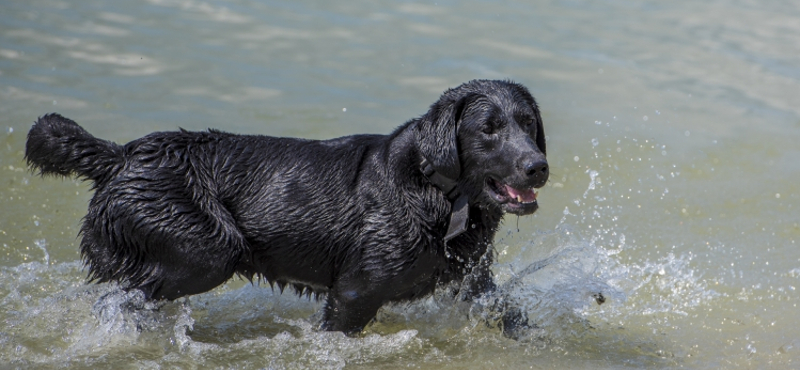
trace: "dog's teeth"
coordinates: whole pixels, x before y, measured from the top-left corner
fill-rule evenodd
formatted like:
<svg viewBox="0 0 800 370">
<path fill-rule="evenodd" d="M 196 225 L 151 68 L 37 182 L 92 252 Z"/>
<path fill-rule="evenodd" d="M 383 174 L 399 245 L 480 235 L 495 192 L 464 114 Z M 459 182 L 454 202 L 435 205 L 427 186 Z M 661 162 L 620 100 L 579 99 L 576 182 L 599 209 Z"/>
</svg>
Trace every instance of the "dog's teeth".
<svg viewBox="0 0 800 370">
<path fill-rule="evenodd" d="M 521 195 L 518 195 L 516 201 L 517 199 L 517 202 L 521 203 L 523 202 L 522 199 Z"/>
</svg>

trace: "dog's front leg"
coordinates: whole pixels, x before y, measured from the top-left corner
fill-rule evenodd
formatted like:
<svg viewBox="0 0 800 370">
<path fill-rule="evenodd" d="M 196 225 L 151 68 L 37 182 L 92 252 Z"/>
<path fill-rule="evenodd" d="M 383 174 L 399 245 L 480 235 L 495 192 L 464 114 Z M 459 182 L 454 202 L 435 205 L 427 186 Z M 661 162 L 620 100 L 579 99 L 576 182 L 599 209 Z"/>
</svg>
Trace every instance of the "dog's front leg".
<svg viewBox="0 0 800 370">
<path fill-rule="evenodd" d="M 525 312 L 504 292 L 499 289 L 494 281 L 492 273 L 488 265 L 482 264 L 473 269 L 471 274 L 467 276 L 462 284 L 461 296 L 466 300 L 472 301 L 481 296 L 485 295 L 490 298 L 489 309 L 492 311 L 500 314 L 500 324 L 504 336 L 514 339 L 518 339 L 524 331 L 532 327 L 528 322 L 528 318 Z"/>
<path fill-rule="evenodd" d="M 358 334 L 376 316 L 378 309 L 383 305 L 383 299 L 374 294 L 357 289 L 341 284 L 333 289 L 328 295 L 324 309 L 323 320 L 321 327 L 323 330 L 334 331 L 343 331 L 347 336 Z"/>
</svg>

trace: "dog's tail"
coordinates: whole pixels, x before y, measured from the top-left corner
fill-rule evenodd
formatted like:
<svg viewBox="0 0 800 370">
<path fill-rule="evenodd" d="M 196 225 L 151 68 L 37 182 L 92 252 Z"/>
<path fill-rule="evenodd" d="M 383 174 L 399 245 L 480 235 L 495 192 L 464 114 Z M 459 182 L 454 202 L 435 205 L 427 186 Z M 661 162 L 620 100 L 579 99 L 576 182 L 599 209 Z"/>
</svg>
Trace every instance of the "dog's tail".
<svg viewBox="0 0 800 370">
<path fill-rule="evenodd" d="M 55 113 L 51 113 L 39 118 L 28 133 L 25 157 L 28 163 L 34 170 L 38 169 L 42 175 L 57 175 L 68 176 L 74 174 L 97 183 L 103 182 L 123 164 L 123 147 L 115 143 L 94 137 L 72 120 Z"/>
</svg>

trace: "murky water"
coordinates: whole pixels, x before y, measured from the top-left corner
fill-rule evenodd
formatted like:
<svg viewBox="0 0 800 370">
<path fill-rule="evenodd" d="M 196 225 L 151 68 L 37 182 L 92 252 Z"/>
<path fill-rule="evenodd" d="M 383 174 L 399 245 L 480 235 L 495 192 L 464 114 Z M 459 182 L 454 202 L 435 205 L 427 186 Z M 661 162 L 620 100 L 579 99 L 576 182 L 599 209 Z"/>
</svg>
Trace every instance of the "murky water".
<svg viewBox="0 0 800 370">
<path fill-rule="evenodd" d="M 286 2 L 242 0 L 54 1 L 29 0 L 0 2 L 0 344 L 0 368 L 235 368 L 239 369 L 418 368 L 800 368 L 800 208 L 800 2 L 658 1 L 424 2 Z M 474 78 L 511 78 L 528 86 L 543 107 L 553 177 L 540 196 L 540 211 L 529 217 L 509 216 L 494 245 L 499 258 L 494 273 L 539 326 L 519 341 L 508 340 L 486 324 L 486 312 L 441 296 L 382 310 L 377 321 L 358 338 L 316 331 L 320 303 L 238 281 L 180 302 L 154 304 L 111 285 L 86 285 L 75 238 L 90 195 L 87 183 L 32 176 L 22 159 L 26 132 L 36 117 L 53 110 L 74 119 L 98 136 L 123 143 L 155 130 L 218 128 L 233 132 L 325 138 L 360 132 L 384 133 L 425 111 L 444 89 Z M 598 307 L 591 294 L 605 293 L 606 303 Z"/>
</svg>

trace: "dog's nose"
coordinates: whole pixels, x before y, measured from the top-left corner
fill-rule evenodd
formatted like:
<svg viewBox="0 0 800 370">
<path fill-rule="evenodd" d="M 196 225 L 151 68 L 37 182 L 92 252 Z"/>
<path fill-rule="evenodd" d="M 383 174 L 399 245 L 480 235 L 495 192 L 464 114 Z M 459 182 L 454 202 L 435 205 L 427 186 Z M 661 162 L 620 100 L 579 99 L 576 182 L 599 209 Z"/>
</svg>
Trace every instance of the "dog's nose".
<svg viewBox="0 0 800 370">
<path fill-rule="evenodd" d="M 532 161 L 525 163 L 524 168 L 525 172 L 527 176 L 533 176 L 540 175 L 548 173 L 548 163 L 543 160 L 538 161 Z"/>
<path fill-rule="evenodd" d="M 548 164 L 546 160 L 532 160 L 524 163 L 523 168 L 527 177 L 536 180 L 536 186 L 543 186 L 547 179 L 549 175 L 549 169 Z"/>
</svg>

